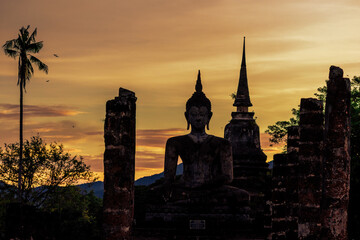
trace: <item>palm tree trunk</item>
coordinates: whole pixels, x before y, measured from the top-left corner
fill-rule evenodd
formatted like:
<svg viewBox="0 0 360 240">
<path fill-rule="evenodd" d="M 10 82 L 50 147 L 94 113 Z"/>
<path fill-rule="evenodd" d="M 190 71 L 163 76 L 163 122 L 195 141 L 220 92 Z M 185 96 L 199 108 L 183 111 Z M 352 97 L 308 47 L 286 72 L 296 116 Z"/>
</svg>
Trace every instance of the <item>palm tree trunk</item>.
<svg viewBox="0 0 360 240">
<path fill-rule="evenodd" d="M 22 179 L 23 163 L 22 165 L 23 159 L 23 88 L 22 83 L 19 84 L 20 88 L 20 148 L 19 155 L 18 182 L 18 193 L 20 202 L 22 202 Z M 24 80 L 23 78 L 22 80 Z"/>
</svg>

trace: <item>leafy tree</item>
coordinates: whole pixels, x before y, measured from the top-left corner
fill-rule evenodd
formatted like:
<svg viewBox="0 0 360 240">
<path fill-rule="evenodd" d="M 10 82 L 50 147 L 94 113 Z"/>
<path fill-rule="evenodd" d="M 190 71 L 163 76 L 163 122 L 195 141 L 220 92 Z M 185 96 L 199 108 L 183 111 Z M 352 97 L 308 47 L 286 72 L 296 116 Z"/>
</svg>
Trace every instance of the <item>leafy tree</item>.
<svg viewBox="0 0 360 240">
<path fill-rule="evenodd" d="M 23 155 L 22 153 L 23 149 L 23 90 L 26 90 L 26 82 L 30 80 L 34 72 L 32 65 L 32 63 L 36 64 L 39 70 L 48 73 L 48 66 L 41 61 L 29 53 L 38 53 L 42 49 L 43 45 L 43 41 L 36 42 L 35 38 L 37 34 L 37 27 L 30 35 L 29 30 L 30 26 L 27 26 L 27 28 L 23 27 L 19 30 L 20 32 L 17 38 L 8 41 L 3 45 L 3 49 L 6 55 L 14 58 L 18 58 L 18 78 L 17 85 L 19 86 L 20 94 L 20 151 L 18 165 L 19 165 L 18 170 L 18 189 L 19 193 L 18 194 L 21 201 L 22 197 L 22 190 L 21 186 L 23 186 L 22 181 L 22 161 Z"/>
<path fill-rule="evenodd" d="M 352 86 L 351 95 L 351 163 L 350 190 L 349 213 L 349 238 L 353 239 L 357 239 L 360 235 L 360 208 L 359 204 L 360 200 L 360 146 L 360 86 L 360 77 L 354 77 L 351 82 L 351 88 Z"/>
<path fill-rule="evenodd" d="M 297 108 L 291 108 L 292 116 L 289 120 L 283 121 L 278 121 L 274 124 L 267 127 L 269 128 L 264 132 L 270 135 L 269 141 L 274 144 L 278 144 L 281 143 L 285 144 L 284 151 L 285 152 L 286 152 L 287 132 L 288 127 L 292 126 L 296 126 L 299 124 L 300 116 L 300 106 L 299 104 Z M 318 99 L 323 101 L 325 105 L 326 98 L 327 88 L 328 87 L 324 86 L 318 88 L 316 93 L 313 94 L 318 98 Z M 352 81 L 352 86 L 356 86 L 353 84 L 357 78 L 356 76 Z"/>
<path fill-rule="evenodd" d="M 102 209 L 102 199 L 95 196 L 93 191 L 86 193 L 82 192 L 78 186 L 70 186 L 68 187 L 63 187 L 57 188 L 56 193 L 51 195 L 43 205 L 42 210 L 55 217 L 52 223 L 48 223 L 56 227 L 47 227 L 53 231 L 48 232 L 48 236 L 53 236 L 57 239 L 82 239 L 86 240 L 95 239 L 101 239 Z"/>
<path fill-rule="evenodd" d="M 59 186 L 69 186 L 75 184 L 80 180 L 93 181 L 96 179 L 91 171 L 89 166 L 84 163 L 82 157 L 78 158 L 77 156 L 73 157 L 68 153 L 64 153 L 63 145 L 54 143 L 46 144 L 39 136 L 35 136 L 29 141 L 25 139 L 23 152 L 24 158 L 22 180 L 18 180 L 19 157 L 20 147 L 18 143 L 12 144 L 6 144 L 2 150 L 0 147 L 0 181 L 12 186 L 21 181 L 23 192 L 24 203 L 39 206 L 49 198 L 49 196 L 55 192 Z M 11 193 L 15 188 L 9 187 L 7 191 Z"/>
<path fill-rule="evenodd" d="M 299 106 L 296 110 L 294 107 L 291 111 L 292 111 L 293 118 L 292 116 L 288 121 L 278 121 L 273 125 L 268 126 L 268 129 L 264 132 L 269 134 L 270 136 L 269 142 L 276 144 L 282 143 L 286 143 L 287 137 L 287 128 L 291 126 L 295 126 L 298 125 L 299 121 Z"/>
<path fill-rule="evenodd" d="M 93 191 L 89 192 L 82 190 L 77 186 L 68 186 L 66 187 L 57 187 L 55 191 L 46 199 L 40 207 L 36 207 L 17 203 L 4 204 L 2 205 L 0 201 L 0 210 L 2 209 L 0 216 L 0 239 L 52 239 L 57 240 L 64 239 L 92 240 L 101 239 L 102 221 L 102 199 L 96 197 Z M 23 218 L 20 226 L 18 215 L 22 212 Z"/>
</svg>

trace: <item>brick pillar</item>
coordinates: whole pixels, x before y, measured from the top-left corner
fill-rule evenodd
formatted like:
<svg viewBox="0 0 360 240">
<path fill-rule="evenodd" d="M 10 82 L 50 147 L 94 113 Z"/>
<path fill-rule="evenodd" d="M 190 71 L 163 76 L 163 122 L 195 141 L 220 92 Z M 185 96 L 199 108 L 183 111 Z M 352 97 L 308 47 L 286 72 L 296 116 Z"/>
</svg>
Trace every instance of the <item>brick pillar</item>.
<svg viewBox="0 0 360 240">
<path fill-rule="evenodd" d="M 327 83 L 327 93 L 325 119 L 325 140 L 324 163 L 324 178 L 323 209 L 322 218 L 323 230 L 322 239 L 333 239 L 340 240 L 347 239 L 347 225 L 350 179 L 350 100 L 351 90 L 349 78 L 343 78 L 343 69 L 336 67 L 330 66 L 329 80 Z"/>
<path fill-rule="evenodd" d="M 112 100 L 109 100 L 106 104 L 106 116 L 104 130 L 105 145 L 104 162 L 104 186 L 103 209 L 103 227 L 106 240 L 120 240 L 131 239 L 131 235 L 133 219 L 134 201 L 134 185 L 135 163 L 135 130 L 136 98 L 134 93 L 121 87 L 119 90 L 119 96 Z"/>
<path fill-rule="evenodd" d="M 299 128 L 298 126 L 288 127 L 287 154 L 278 154 L 274 155 L 272 186 L 272 233 L 270 239 L 297 239 L 298 234 L 297 230 L 298 226 L 298 217 L 297 213 L 298 209 L 298 159 Z"/>
<path fill-rule="evenodd" d="M 287 189 L 286 188 L 287 196 L 287 206 L 289 214 L 287 219 L 289 228 L 286 235 L 288 239 L 297 239 L 298 235 L 298 210 L 299 206 L 298 191 L 298 185 L 299 163 L 298 159 L 299 145 L 300 136 L 299 133 L 299 126 L 292 126 L 288 128 L 287 151 L 288 160 L 287 167 L 288 176 L 287 177 L 287 185 L 286 183 Z"/>
<path fill-rule="evenodd" d="M 305 99 L 301 99 L 300 112 L 300 119 L 299 130 L 300 134 L 299 147 L 299 169 L 298 186 L 299 206 L 298 235 L 299 239 L 319 239 L 321 230 L 320 207 L 322 192 L 322 166 L 323 136 L 324 132 L 323 121 L 323 102 L 313 98 L 309 98 Z"/>
<path fill-rule="evenodd" d="M 288 128 L 287 154 L 278 154 L 274 155 L 272 185 L 272 198 L 269 202 L 271 205 L 271 232 L 267 238 L 270 239 L 297 239 L 297 230 L 298 218 L 297 214 L 298 208 L 298 195 L 297 191 L 298 183 L 297 179 L 298 171 L 298 159 L 299 127 L 297 126 L 293 126 Z"/>
<path fill-rule="evenodd" d="M 299 126 L 291 126 L 286 130 L 288 130 L 287 147 L 287 152 L 289 153 L 294 152 L 298 153 L 299 149 L 299 142 L 300 138 L 299 131 Z"/>
<path fill-rule="evenodd" d="M 286 200 L 287 196 L 286 189 L 287 168 L 286 164 L 287 160 L 287 154 L 274 154 L 273 166 L 272 189 L 272 228 L 271 239 L 275 240 L 280 239 L 286 239 L 286 233 L 288 229 L 287 218 L 288 214 L 286 206 Z"/>
</svg>

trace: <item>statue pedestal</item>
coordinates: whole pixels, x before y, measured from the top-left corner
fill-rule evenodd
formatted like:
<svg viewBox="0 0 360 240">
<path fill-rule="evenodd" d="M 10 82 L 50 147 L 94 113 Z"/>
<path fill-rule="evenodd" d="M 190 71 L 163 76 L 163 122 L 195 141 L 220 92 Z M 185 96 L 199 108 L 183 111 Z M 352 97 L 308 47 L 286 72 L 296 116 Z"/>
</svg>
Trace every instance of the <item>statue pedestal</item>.
<svg viewBox="0 0 360 240">
<path fill-rule="evenodd" d="M 148 205 L 146 210 L 144 226 L 139 226 L 135 229 L 138 229 L 137 236 L 142 236 L 141 231 L 146 234 L 150 234 L 149 229 L 154 232 L 150 235 L 156 235 L 161 239 L 160 237 L 167 237 L 167 239 L 199 239 L 197 237 L 201 237 L 200 239 L 230 239 L 226 236 L 240 234 L 241 236 L 252 228 L 252 224 L 254 220 L 250 218 L 250 208 L 247 203 L 245 204 L 236 206 L 206 205 L 180 204 L 168 203 L 162 206 L 156 205 Z"/>
<path fill-rule="evenodd" d="M 204 239 L 212 239 L 208 236 L 215 236 L 219 237 L 223 236 L 234 235 L 241 232 L 241 235 L 253 228 L 254 219 L 251 218 L 251 210 L 249 204 L 249 195 L 247 192 L 231 186 L 223 186 L 218 188 L 189 191 L 183 198 L 178 197 L 167 202 L 159 200 L 146 204 L 142 215 L 143 219 L 140 220 L 135 231 L 148 233 L 156 229 L 157 234 L 161 236 L 175 237 L 184 236 L 203 236 Z M 148 198 L 148 201 L 152 201 L 156 198 Z M 158 192 L 154 193 L 158 196 Z M 228 239 L 227 237 L 222 239 Z"/>
</svg>

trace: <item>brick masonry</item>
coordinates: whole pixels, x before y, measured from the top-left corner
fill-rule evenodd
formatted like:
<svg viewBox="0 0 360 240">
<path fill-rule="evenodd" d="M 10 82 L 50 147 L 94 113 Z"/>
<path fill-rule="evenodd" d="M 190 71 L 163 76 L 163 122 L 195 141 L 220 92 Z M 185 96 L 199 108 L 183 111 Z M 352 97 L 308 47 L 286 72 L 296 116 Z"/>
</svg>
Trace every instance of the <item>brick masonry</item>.
<svg viewBox="0 0 360 240">
<path fill-rule="evenodd" d="M 331 66 L 327 88 L 325 117 L 323 113 L 323 102 L 313 98 L 301 99 L 300 110 L 300 122 L 298 127 L 294 126 L 288 129 L 288 143 L 287 154 L 279 154 L 274 156 L 274 164 L 272 182 L 272 198 L 270 202 L 272 211 L 272 230 L 269 239 L 347 239 L 347 217 L 349 197 L 350 179 L 350 80 L 343 77 L 343 72 L 341 68 Z"/>
<path fill-rule="evenodd" d="M 347 212 L 349 200 L 350 176 L 350 86 L 350 80 L 347 78 L 343 78 L 343 69 L 332 66 L 330 69 L 329 80 L 327 83 L 327 89 L 328 93 L 326 101 L 325 136 L 324 167 L 324 183 L 322 209 L 322 222 L 323 226 L 322 239 L 337 240 L 347 239 L 347 220 L 348 216 Z"/>
<path fill-rule="evenodd" d="M 103 200 L 104 204 L 103 209 L 103 227 L 106 240 L 120 240 L 131 239 L 132 226 L 133 222 L 134 202 L 134 185 L 135 163 L 135 130 L 136 98 L 134 93 L 121 87 L 119 91 L 119 96 L 112 100 L 109 100 L 106 105 L 106 116 L 104 130 L 105 145 L 104 162 L 104 195 Z"/>
</svg>

